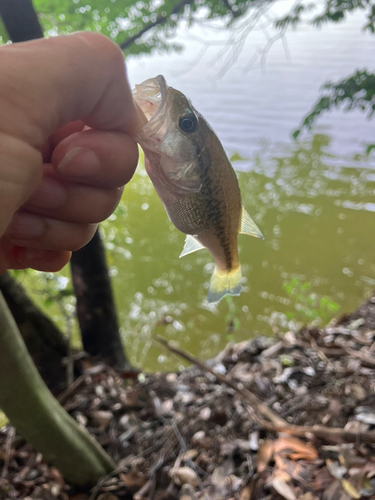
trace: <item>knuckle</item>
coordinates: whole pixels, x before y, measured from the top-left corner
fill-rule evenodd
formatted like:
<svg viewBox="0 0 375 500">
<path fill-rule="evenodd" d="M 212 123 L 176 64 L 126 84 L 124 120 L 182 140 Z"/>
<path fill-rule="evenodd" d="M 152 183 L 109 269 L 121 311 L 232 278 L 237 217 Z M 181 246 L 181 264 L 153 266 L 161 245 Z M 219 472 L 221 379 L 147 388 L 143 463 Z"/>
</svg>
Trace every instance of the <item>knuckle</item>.
<svg viewBox="0 0 375 500">
<path fill-rule="evenodd" d="M 118 61 L 120 59 L 123 61 L 124 58 L 120 47 L 107 37 L 103 34 L 91 32 L 81 32 L 71 36 L 79 38 L 85 43 L 87 47 L 97 55 L 105 56 L 105 59 L 110 61 L 114 60 Z"/>
<path fill-rule="evenodd" d="M 78 235 L 74 239 L 71 244 L 69 250 L 74 252 L 79 250 L 85 246 L 91 240 L 95 233 L 97 228 L 97 224 L 83 224 L 78 229 Z"/>
</svg>

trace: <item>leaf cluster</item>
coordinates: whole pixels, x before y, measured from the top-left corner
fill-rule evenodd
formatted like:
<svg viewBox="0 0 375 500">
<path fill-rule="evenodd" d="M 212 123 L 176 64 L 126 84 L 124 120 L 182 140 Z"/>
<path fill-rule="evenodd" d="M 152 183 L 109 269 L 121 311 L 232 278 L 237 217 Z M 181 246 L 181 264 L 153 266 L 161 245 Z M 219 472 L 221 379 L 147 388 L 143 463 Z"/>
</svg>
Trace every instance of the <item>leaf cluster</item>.
<svg viewBox="0 0 375 500">
<path fill-rule="evenodd" d="M 259 0 L 126 0 L 34 0 L 34 6 L 37 12 L 44 31 L 47 36 L 53 36 L 85 30 L 102 33 L 109 37 L 123 48 L 127 54 L 135 55 L 150 52 L 155 50 L 162 51 L 178 50 L 182 47 L 176 40 L 172 40 L 175 34 L 178 23 L 183 19 L 191 24 L 207 19 L 223 18 L 229 25 L 232 19 L 245 15 L 250 5 L 258 4 Z M 7 42 L 5 30 L 0 24 L 0 36 Z"/>
<path fill-rule="evenodd" d="M 318 13 L 310 17 L 308 22 L 316 27 L 320 27 L 322 24 L 330 22 L 337 23 L 343 21 L 347 14 L 356 10 L 361 10 L 366 12 L 367 24 L 362 28 L 375 34 L 375 4 L 374 0 L 326 0 Z M 275 24 L 276 28 L 283 29 L 290 27 L 294 27 L 302 22 L 304 14 L 310 13 L 318 8 L 318 4 L 311 2 L 297 2 L 287 15 L 276 20 Z"/>
<path fill-rule="evenodd" d="M 295 277 L 283 283 L 283 288 L 288 296 L 293 302 L 295 311 L 287 311 L 286 316 L 289 320 L 300 318 L 304 321 L 312 321 L 321 320 L 325 322 L 329 321 L 340 309 L 340 306 L 328 296 L 319 296 L 315 293 L 312 292 L 312 286 L 310 282 L 302 282 L 299 278 Z"/>
<path fill-rule="evenodd" d="M 304 128 L 310 130 L 313 124 L 320 115 L 324 112 L 335 108 L 344 107 L 345 112 L 356 109 L 366 113 L 370 119 L 375 114 L 375 74 L 364 70 L 362 71 L 357 71 L 352 75 L 336 83 L 328 82 L 322 87 L 323 95 L 315 105 L 310 114 L 306 116 L 300 128 L 293 133 L 293 137 L 296 139 Z M 368 153 L 374 148 L 370 147 Z"/>
</svg>

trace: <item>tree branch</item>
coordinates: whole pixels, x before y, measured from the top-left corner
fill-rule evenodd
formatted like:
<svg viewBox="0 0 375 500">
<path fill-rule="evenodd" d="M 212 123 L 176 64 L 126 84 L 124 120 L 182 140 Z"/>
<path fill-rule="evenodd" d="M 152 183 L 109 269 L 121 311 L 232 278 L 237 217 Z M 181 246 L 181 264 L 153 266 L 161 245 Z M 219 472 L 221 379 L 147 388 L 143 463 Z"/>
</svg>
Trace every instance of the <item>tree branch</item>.
<svg viewBox="0 0 375 500">
<path fill-rule="evenodd" d="M 119 45 L 122 50 L 124 50 L 128 47 L 138 39 L 142 37 L 146 32 L 155 27 L 165 22 L 169 19 L 171 15 L 176 14 L 182 10 L 185 6 L 194 3 L 195 0 L 182 0 L 172 9 L 170 13 L 164 16 L 160 16 L 153 22 L 148 24 L 141 30 L 135 35 L 129 38 L 124 42 Z"/>
<path fill-rule="evenodd" d="M 0 406 L 18 432 L 48 461 L 54 464 L 69 481 L 81 486 L 94 486 L 100 478 L 113 470 L 116 466 L 106 453 L 84 428 L 80 427 L 76 421 L 66 413 L 46 387 L 30 357 L 16 325 L 3 297 L 0 291 Z"/>
<path fill-rule="evenodd" d="M 43 32 L 31 0 L 0 0 L 0 14 L 2 18 L 10 39 L 14 42 L 20 42 L 43 37 Z"/>
</svg>

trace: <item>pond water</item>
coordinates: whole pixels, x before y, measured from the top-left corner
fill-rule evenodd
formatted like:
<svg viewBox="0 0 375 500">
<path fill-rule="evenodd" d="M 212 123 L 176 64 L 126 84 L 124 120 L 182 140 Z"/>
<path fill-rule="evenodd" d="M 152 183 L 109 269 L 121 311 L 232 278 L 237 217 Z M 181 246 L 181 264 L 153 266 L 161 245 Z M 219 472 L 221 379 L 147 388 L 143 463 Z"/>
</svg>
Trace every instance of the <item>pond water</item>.
<svg viewBox="0 0 375 500">
<path fill-rule="evenodd" d="M 374 142 L 374 124 L 359 113 L 344 114 L 337 112 L 324 116 L 313 133 L 304 135 L 299 143 L 291 141 L 291 134 L 316 100 L 320 86 L 327 80 L 345 77 L 356 69 L 374 66 L 375 38 L 360 31 L 365 19 L 360 15 L 353 15 L 343 24 L 326 26 L 318 31 L 304 25 L 272 45 L 264 61 L 258 58 L 249 69 L 249 64 L 267 43 L 266 36 L 273 36 L 273 31 L 265 26 L 250 33 L 238 55 L 233 47 L 214 44 L 214 40 L 227 40 L 229 35 L 215 26 L 202 25 L 191 30 L 181 27 L 178 38 L 187 48 L 181 53 L 138 58 L 128 61 L 129 77 L 133 85 L 161 73 L 170 85 L 184 92 L 215 129 L 228 153 L 242 159 L 233 163 L 238 173 L 244 204 L 265 235 L 264 242 L 247 236 L 239 236 L 239 246 L 244 278 L 244 290 L 240 297 L 223 299 L 218 305 L 209 305 L 204 298 L 214 263 L 206 250 L 178 259 L 185 238 L 169 221 L 143 168 L 139 168 L 133 180 L 126 188 L 122 203 L 110 220 L 102 225 L 106 243 L 123 335 L 129 357 L 134 364 L 153 370 L 176 368 L 182 363 L 153 342 L 152 334 L 156 331 L 202 358 L 213 357 L 229 340 L 240 341 L 259 334 L 272 335 L 279 328 L 284 330 L 300 322 L 320 318 L 325 322 L 335 313 L 337 302 L 341 311 L 353 310 L 375 287 L 374 231 L 375 225 L 375 161 L 364 156 L 364 144 Z M 276 8 L 283 9 L 291 3 L 280 2 Z M 264 23 L 276 13 L 268 12 Z"/>
</svg>

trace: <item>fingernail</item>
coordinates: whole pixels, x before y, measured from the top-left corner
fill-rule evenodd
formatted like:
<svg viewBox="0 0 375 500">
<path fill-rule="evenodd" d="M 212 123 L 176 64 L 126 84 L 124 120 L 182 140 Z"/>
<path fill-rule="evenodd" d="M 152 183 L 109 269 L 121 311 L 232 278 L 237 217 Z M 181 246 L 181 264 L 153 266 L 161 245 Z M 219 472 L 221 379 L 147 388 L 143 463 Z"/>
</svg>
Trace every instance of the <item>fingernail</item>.
<svg viewBox="0 0 375 500">
<path fill-rule="evenodd" d="M 14 240 L 24 240 L 35 239 L 41 237 L 45 233 L 46 229 L 46 225 L 45 220 L 41 217 L 37 216 L 33 214 L 25 213 L 18 213 L 13 217 L 12 221 L 7 230 L 5 234 L 6 234 L 7 238 Z"/>
<path fill-rule="evenodd" d="M 57 166 L 57 170 L 61 173 L 68 175 L 82 176 L 89 175 L 96 173 L 100 170 L 100 161 L 96 154 L 92 151 L 88 149 L 80 147 L 75 147 L 69 151 Z"/>
<path fill-rule="evenodd" d="M 48 177 L 44 177 L 36 191 L 32 195 L 27 202 L 27 205 L 36 207 L 41 208 L 52 209 L 57 208 L 63 205 L 66 200 L 67 196 L 66 190 L 60 183 L 53 179 Z"/>
</svg>

